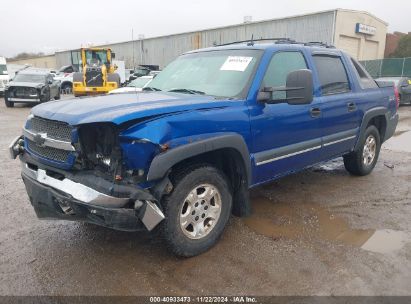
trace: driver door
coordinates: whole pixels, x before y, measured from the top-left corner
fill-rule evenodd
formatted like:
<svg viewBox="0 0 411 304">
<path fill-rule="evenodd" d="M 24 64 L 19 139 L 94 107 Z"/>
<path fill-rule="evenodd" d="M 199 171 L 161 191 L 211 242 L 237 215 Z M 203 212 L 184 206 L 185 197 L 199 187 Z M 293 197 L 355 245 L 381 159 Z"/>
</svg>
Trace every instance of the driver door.
<svg viewBox="0 0 411 304">
<path fill-rule="evenodd" d="M 273 101 L 278 99 L 279 103 L 270 104 L 256 101 L 249 107 L 250 112 L 251 130 L 253 139 L 254 179 L 253 184 L 265 182 L 290 172 L 299 170 L 319 160 L 321 151 L 321 131 L 320 127 L 321 113 L 319 109 L 319 100 L 315 96 L 311 104 L 290 105 L 284 101 L 286 92 L 273 92 Z M 273 54 L 260 87 L 280 87 L 286 85 L 287 76 L 290 72 L 302 69 L 311 69 L 303 52 L 297 51 L 278 51 Z"/>
</svg>

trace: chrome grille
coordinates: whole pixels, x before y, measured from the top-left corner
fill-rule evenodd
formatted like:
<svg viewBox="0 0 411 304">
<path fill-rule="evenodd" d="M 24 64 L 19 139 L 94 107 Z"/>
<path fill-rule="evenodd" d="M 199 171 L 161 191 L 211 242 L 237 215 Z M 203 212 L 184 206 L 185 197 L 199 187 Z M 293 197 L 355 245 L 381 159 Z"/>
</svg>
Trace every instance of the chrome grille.
<svg viewBox="0 0 411 304">
<path fill-rule="evenodd" d="M 30 130 L 35 133 L 47 133 L 47 137 L 64 141 L 71 142 L 71 136 L 72 128 L 66 123 L 57 121 L 49 120 L 34 116 L 30 121 L 31 125 Z"/>
<path fill-rule="evenodd" d="M 29 150 L 38 155 L 45 158 L 60 162 L 68 162 L 69 157 L 71 152 L 70 151 L 58 149 L 50 147 L 45 147 L 39 146 L 34 142 L 26 138 L 28 147 Z"/>
<path fill-rule="evenodd" d="M 37 97 L 37 91 L 35 88 L 29 87 L 15 87 L 14 91 L 15 97 L 22 97 L 20 98 L 29 97 Z"/>
</svg>

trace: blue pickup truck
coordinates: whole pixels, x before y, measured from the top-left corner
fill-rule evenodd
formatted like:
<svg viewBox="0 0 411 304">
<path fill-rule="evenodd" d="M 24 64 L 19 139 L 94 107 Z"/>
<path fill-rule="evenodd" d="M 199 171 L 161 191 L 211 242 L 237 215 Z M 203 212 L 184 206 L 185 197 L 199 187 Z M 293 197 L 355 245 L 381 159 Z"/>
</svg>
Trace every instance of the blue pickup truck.
<svg viewBox="0 0 411 304">
<path fill-rule="evenodd" d="M 251 41 L 197 50 L 184 54 L 168 65 L 142 92 L 80 98 L 43 104 L 33 108 L 23 129 L 23 135 L 15 139 L 10 146 L 11 158 L 19 156 L 22 166 L 22 176 L 28 195 L 38 217 L 82 221 L 126 231 L 155 230 L 161 232 L 170 249 L 177 255 L 186 257 L 200 254 L 214 245 L 223 232 L 230 215 L 247 216 L 250 212 L 249 189 L 321 162 L 343 156 L 345 168 L 353 175 L 367 175 L 373 170 L 379 155 L 381 144 L 393 135 L 398 121 L 398 97 L 392 86 L 380 87 L 356 60 L 339 50 L 327 46 L 279 41 L 264 43 Z"/>
</svg>

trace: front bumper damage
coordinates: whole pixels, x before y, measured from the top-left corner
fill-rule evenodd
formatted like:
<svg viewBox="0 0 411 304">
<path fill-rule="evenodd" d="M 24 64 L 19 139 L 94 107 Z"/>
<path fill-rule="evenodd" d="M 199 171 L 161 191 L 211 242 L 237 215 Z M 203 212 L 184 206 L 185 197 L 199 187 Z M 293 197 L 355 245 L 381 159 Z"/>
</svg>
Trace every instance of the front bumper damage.
<svg viewBox="0 0 411 304">
<path fill-rule="evenodd" d="M 22 149 L 21 143 L 22 137 L 14 139 L 9 148 L 10 156 L 15 159 L 19 154 L 22 166 L 22 176 L 28 195 L 38 217 L 48 219 L 60 219 L 87 222 L 114 229 L 126 231 L 153 230 L 164 218 L 164 214 L 157 205 L 157 199 L 147 190 L 134 185 L 116 185 L 90 173 L 82 172 L 76 174 L 57 169 L 41 164 L 36 161 Z"/>
</svg>

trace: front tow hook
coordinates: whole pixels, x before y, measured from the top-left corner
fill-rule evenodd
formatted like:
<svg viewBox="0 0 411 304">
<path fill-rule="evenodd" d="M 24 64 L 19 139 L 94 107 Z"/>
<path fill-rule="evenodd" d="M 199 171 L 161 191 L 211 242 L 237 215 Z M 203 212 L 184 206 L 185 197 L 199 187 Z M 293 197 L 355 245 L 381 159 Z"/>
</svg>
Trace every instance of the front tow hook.
<svg viewBox="0 0 411 304">
<path fill-rule="evenodd" d="M 24 140 L 22 135 L 20 135 L 13 140 L 9 146 L 9 155 L 11 159 L 16 159 L 16 157 L 24 152 Z"/>
</svg>

